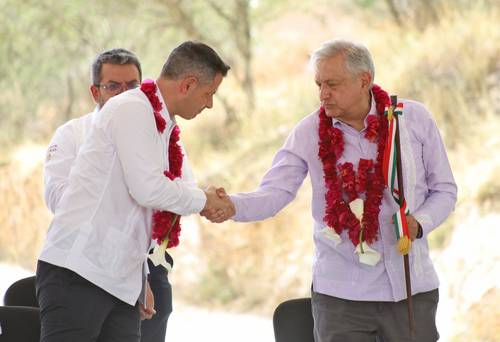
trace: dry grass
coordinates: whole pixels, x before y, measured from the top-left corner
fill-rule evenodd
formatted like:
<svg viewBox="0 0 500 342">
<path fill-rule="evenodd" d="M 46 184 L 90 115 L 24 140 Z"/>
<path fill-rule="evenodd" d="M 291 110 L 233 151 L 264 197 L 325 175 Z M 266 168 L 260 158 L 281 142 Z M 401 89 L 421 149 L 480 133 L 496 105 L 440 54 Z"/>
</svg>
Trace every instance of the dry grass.
<svg viewBox="0 0 500 342">
<path fill-rule="evenodd" d="M 41 161 L 44 155 L 43 148 L 30 145 L 16 151 L 11 162 L 0 167 L 0 192 L 1 196 L 0 221 L 0 260 L 17 264 L 30 270 L 34 270 L 37 257 L 39 253 L 51 215 L 44 205 L 42 194 L 42 166 Z"/>
<path fill-rule="evenodd" d="M 462 325 L 463 331 L 452 339 L 457 342 L 475 341 L 482 342 L 496 342 L 500 341 L 500 325 L 498 324 L 500 321 L 500 311 L 498 308 L 498 303 L 500 303 L 500 288 L 492 288 L 482 296 L 482 298 L 476 303 L 470 307 L 470 310 L 466 317 L 462 317 Z"/>
<path fill-rule="evenodd" d="M 500 183 L 498 180 L 498 176 L 500 173 L 500 167 L 496 166 L 492 171 L 489 178 L 482 184 L 478 190 L 477 197 L 477 203 L 482 206 L 483 210 L 487 211 L 500 211 Z"/>
<path fill-rule="evenodd" d="M 480 120 L 484 120 L 492 114 L 500 115 L 500 104 L 498 100 L 498 76 L 500 72 L 500 31 L 500 26 L 493 24 L 500 20 L 500 7 L 489 10 L 479 7 L 470 9 L 467 13 L 452 10 L 443 14 L 439 23 L 422 31 L 414 30 L 386 36 L 389 45 L 398 47 L 397 51 L 388 49 L 375 52 L 379 57 L 380 72 L 390 87 L 401 96 L 418 100 L 430 108 L 440 125 L 449 146 L 456 146 L 470 135 L 470 126 Z M 387 63 L 380 63 L 381 60 L 387 60 Z"/>
</svg>

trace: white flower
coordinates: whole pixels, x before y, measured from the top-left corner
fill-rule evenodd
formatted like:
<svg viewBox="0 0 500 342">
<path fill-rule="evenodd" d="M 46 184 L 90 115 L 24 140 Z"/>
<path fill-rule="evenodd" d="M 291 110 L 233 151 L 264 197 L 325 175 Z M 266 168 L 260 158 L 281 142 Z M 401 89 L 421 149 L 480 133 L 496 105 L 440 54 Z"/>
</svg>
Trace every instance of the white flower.
<svg viewBox="0 0 500 342">
<path fill-rule="evenodd" d="M 166 240 L 160 245 L 156 245 L 154 249 L 152 254 L 149 255 L 149 258 L 152 262 L 154 266 L 162 265 L 163 267 L 167 269 L 169 275 L 171 273 L 172 269 L 171 265 L 166 261 L 165 256 L 166 249 L 168 241 Z"/>
<path fill-rule="evenodd" d="M 351 210 L 358 220 L 361 221 L 364 210 L 364 203 L 362 199 L 358 198 L 349 203 L 349 206 Z"/>
<path fill-rule="evenodd" d="M 375 250 L 369 247 L 367 243 L 363 241 L 362 243 L 357 245 L 355 251 L 355 253 L 359 255 L 359 262 L 367 265 L 374 266 L 379 262 L 381 257 L 379 253 Z M 361 244 L 362 244 L 363 250 L 362 252 L 361 248 Z"/>
</svg>

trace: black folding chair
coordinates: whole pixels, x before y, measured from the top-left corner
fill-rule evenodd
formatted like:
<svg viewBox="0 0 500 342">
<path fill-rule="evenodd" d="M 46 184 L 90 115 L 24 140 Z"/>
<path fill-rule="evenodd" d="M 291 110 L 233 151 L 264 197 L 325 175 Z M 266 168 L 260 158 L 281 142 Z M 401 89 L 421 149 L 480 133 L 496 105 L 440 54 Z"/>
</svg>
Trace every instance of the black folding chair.
<svg viewBox="0 0 500 342">
<path fill-rule="evenodd" d="M 313 331 L 314 327 L 314 323 L 312 313 L 311 298 L 302 298 L 298 299 L 288 300 L 278 305 L 273 314 L 273 323 L 275 338 L 275 342 L 314 342 L 314 335 Z M 384 342 L 382 338 L 376 335 L 373 342 Z"/>
<path fill-rule="evenodd" d="M 0 342 L 38 342 L 40 338 L 40 312 L 38 307 L 38 303 L 35 292 L 35 277 L 31 276 L 17 281 L 10 285 L 4 296 L 4 306 L 0 306 Z"/>
<path fill-rule="evenodd" d="M 38 307 L 38 302 L 36 298 L 35 287 L 35 276 L 25 278 L 21 279 L 15 282 L 9 287 L 5 293 L 4 298 L 4 305 L 9 306 L 19 306 L 34 307 Z"/>
<path fill-rule="evenodd" d="M 0 306 L 0 342 L 38 342 L 40 339 L 40 317 L 39 308 L 19 306 Z"/>
<path fill-rule="evenodd" d="M 276 342 L 314 342 L 313 328 L 314 326 L 311 308 L 311 298 L 302 298 L 298 299 L 288 300 L 278 305 L 273 314 L 273 323 L 275 339 Z"/>
</svg>

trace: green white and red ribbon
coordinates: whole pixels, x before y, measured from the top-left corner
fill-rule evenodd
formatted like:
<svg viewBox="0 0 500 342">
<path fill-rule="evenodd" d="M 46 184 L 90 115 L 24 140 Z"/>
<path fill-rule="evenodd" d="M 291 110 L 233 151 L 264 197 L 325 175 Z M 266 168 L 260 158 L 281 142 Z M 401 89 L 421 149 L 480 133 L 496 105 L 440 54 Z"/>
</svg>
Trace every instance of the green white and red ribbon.
<svg viewBox="0 0 500 342">
<path fill-rule="evenodd" d="M 386 106 L 384 113 L 388 121 L 388 128 L 387 141 L 385 146 L 383 164 L 383 170 L 385 185 L 389 188 L 394 201 L 398 204 L 400 208 L 393 216 L 393 221 L 395 228 L 395 233 L 398 240 L 398 251 L 403 255 L 407 255 L 411 247 L 411 241 L 406 216 L 409 212 L 405 200 L 401 201 L 400 199 L 397 178 L 397 161 L 396 134 L 398 121 L 395 117 L 396 115 L 403 116 L 403 104 L 399 102 L 394 111 L 392 106 Z"/>
</svg>

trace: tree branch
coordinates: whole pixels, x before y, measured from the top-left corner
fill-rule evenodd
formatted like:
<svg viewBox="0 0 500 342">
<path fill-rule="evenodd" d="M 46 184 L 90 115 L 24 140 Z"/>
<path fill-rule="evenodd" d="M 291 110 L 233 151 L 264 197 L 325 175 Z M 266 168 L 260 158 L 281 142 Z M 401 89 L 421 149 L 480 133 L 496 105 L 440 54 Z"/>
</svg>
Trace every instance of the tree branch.
<svg viewBox="0 0 500 342">
<path fill-rule="evenodd" d="M 191 16 L 185 11 L 182 5 L 180 0 L 164 0 L 164 2 L 167 6 L 167 10 L 169 10 L 173 15 L 176 22 L 185 30 L 187 34 L 210 45 L 215 45 L 213 41 L 206 36 L 196 28 L 193 21 Z"/>
<path fill-rule="evenodd" d="M 220 6 L 213 1 L 211 0 L 206 0 L 206 1 L 209 5 L 219 16 L 225 20 L 232 26 L 236 24 L 237 24 L 234 18 L 230 16 L 225 12 L 224 11 L 221 6 Z"/>
<path fill-rule="evenodd" d="M 397 7 L 394 1 L 395 0 L 386 0 L 386 2 L 393 17 L 396 23 L 399 27 L 403 27 L 404 26 L 402 21 L 401 19 L 400 12 Z"/>
</svg>

